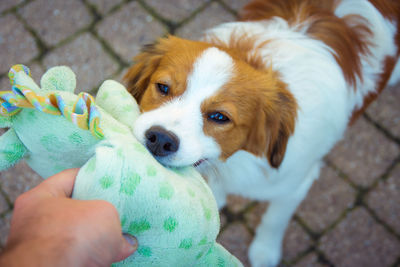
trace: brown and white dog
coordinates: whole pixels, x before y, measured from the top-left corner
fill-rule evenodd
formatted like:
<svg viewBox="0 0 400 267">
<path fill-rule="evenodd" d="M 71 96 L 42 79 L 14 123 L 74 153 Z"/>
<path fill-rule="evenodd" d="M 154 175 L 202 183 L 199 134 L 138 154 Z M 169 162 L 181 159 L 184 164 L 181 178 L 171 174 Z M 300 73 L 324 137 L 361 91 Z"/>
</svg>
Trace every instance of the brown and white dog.
<svg viewBox="0 0 400 267">
<path fill-rule="evenodd" d="M 154 155 L 162 164 L 173 166 L 195 165 L 208 180 L 220 207 L 224 206 L 226 194 L 235 194 L 261 201 L 270 200 L 269 209 L 263 217 L 249 250 L 249 257 L 253 266 L 275 266 L 280 260 L 282 239 L 289 220 L 314 181 L 319 175 L 322 159 L 342 136 L 347 126 L 378 94 L 388 84 L 392 84 L 400 80 L 399 48 L 400 44 L 400 2 L 396 0 L 258 0 L 247 4 L 242 15 L 242 21 L 223 24 L 207 31 L 201 41 L 190 41 L 171 36 L 159 40 L 156 44 L 146 47 L 135 59 L 136 63 L 125 76 L 130 91 L 139 102 L 143 113 L 136 122 L 134 134 Z"/>
</svg>

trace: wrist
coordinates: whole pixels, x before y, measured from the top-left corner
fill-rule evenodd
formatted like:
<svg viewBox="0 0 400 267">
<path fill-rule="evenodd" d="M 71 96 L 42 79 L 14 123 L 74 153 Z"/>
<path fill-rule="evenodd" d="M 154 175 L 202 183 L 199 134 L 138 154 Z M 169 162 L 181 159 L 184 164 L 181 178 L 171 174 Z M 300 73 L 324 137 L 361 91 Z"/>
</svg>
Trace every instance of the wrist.
<svg viewBox="0 0 400 267">
<path fill-rule="evenodd" d="M 75 260 L 70 251 L 68 241 L 63 244 L 58 243 L 53 240 L 25 240 L 6 247 L 2 254 L 0 254 L 0 266 L 18 267 L 25 266 L 61 266 L 59 267 L 68 266 L 77 266 Z"/>
</svg>

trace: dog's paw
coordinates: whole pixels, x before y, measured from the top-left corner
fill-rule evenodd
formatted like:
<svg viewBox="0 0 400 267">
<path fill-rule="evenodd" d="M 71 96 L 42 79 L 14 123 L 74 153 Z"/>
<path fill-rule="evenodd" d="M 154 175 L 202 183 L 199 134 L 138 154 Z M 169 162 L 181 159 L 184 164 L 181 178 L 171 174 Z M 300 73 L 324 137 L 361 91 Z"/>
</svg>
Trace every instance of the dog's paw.
<svg viewBox="0 0 400 267">
<path fill-rule="evenodd" d="M 250 262 L 252 267 L 274 267 L 278 265 L 280 261 L 281 257 L 281 251 L 279 247 L 269 245 L 264 241 L 265 242 L 254 240 L 256 241 L 253 241 L 249 249 L 249 256 Z"/>
</svg>

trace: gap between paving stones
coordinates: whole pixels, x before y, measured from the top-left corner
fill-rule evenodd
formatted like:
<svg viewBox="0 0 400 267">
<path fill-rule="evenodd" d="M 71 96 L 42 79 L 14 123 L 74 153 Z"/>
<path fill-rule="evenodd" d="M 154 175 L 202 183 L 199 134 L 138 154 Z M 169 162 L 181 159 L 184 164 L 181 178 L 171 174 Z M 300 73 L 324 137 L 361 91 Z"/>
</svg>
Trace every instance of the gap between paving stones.
<svg viewBox="0 0 400 267">
<path fill-rule="evenodd" d="M 137 0 L 146 11 L 156 19 L 168 27 L 168 32 L 173 35 L 176 31 L 178 29 L 189 22 L 190 21 L 195 18 L 196 15 L 200 13 L 215 1 L 210 0 L 201 5 L 185 18 L 184 18 L 179 21 L 173 21 L 165 18 L 157 12 L 154 8 L 147 4 L 145 0 Z"/>
<path fill-rule="evenodd" d="M 400 138 L 394 135 L 388 130 L 378 122 L 374 120 L 365 112 L 364 111 L 363 116 L 370 124 L 371 124 L 384 134 L 386 137 L 400 146 Z M 399 86 L 400 88 L 400 85 Z"/>
</svg>

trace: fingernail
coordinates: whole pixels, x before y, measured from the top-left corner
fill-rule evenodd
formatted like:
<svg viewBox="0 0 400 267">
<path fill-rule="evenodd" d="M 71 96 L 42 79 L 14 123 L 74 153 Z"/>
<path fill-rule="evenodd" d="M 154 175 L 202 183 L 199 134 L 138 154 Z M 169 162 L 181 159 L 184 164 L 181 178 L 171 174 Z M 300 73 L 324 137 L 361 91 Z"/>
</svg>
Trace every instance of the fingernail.
<svg viewBox="0 0 400 267">
<path fill-rule="evenodd" d="M 138 244 L 137 239 L 133 236 L 129 234 L 125 233 L 123 233 L 123 236 L 127 242 L 131 245 L 136 248 Z"/>
</svg>

